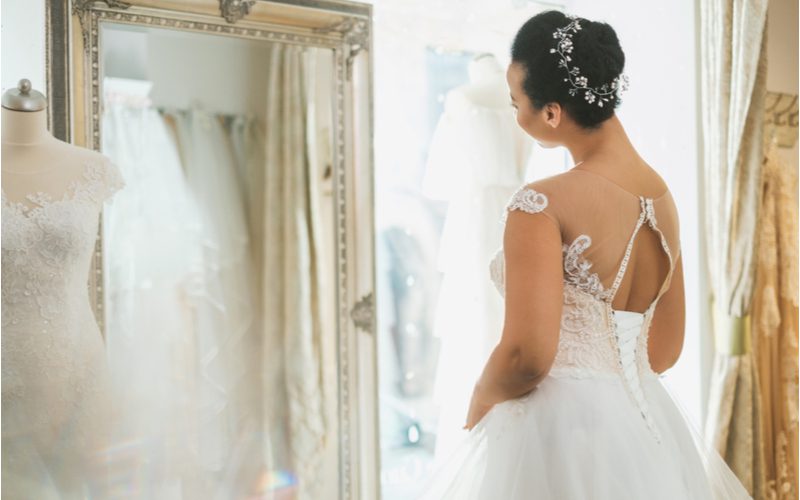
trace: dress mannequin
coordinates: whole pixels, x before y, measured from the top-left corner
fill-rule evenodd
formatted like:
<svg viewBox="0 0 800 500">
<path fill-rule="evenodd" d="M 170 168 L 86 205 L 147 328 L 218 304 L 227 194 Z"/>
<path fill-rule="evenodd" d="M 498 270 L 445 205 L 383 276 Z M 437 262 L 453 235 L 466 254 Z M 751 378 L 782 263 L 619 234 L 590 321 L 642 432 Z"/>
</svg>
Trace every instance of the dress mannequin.
<svg viewBox="0 0 800 500">
<path fill-rule="evenodd" d="M 461 93 L 476 105 L 504 109 L 508 108 L 509 102 L 508 89 L 502 66 L 493 55 L 487 53 L 476 56 L 469 64 L 468 71 L 470 83 L 466 84 L 455 89 L 453 93 Z"/>
<path fill-rule="evenodd" d="M 18 88 L 7 92 L 3 100 L 2 115 L 2 186 L 7 197 L 13 201 L 21 201 L 27 194 L 38 191 L 43 191 L 58 199 L 63 195 L 72 181 L 81 177 L 86 162 L 103 163 L 109 161 L 99 153 L 63 142 L 52 136 L 47 128 L 46 100 L 42 94 L 30 88 L 30 82 L 22 80 Z"/>
<path fill-rule="evenodd" d="M 516 124 L 503 69 L 493 54 L 480 54 L 468 66 L 469 81 L 447 93 L 443 113 L 432 138 L 422 192 L 429 198 L 447 201 L 448 205 L 438 252 L 437 266 L 442 275 L 433 328 L 433 335 L 441 339 L 434 394 L 434 399 L 441 410 L 438 418 L 435 456 L 437 460 L 446 458 L 466 432 L 462 430 L 471 394 L 471 385 L 464 380 L 477 380 L 480 368 L 499 339 L 502 328 L 502 303 L 484 270 L 502 240 L 502 227 L 499 221 L 506 203 L 523 179 L 532 142 Z"/>
<path fill-rule="evenodd" d="M 2 98 L 2 344 L 2 496 L 10 498 L 73 499 L 104 498 L 108 486 L 105 454 L 110 444 L 108 424 L 113 421 L 106 356 L 102 338 L 89 301 L 87 283 L 103 202 L 125 184 L 117 168 L 104 156 L 59 141 L 47 132 L 44 95 L 31 89 L 29 81 L 23 79 L 18 88 L 7 91 Z"/>
</svg>

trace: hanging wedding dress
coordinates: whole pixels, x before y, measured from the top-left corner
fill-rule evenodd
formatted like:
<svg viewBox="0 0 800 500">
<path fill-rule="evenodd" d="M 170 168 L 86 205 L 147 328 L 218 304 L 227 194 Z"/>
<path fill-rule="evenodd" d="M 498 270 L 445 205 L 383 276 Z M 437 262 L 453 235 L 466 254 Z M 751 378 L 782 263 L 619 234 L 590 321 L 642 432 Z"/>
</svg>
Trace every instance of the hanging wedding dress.
<svg viewBox="0 0 800 500">
<path fill-rule="evenodd" d="M 231 453 L 253 453 L 252 445 L 256 440 L 246 433 L 258 429 L 259 393 L 257 364 L 259 353 L 255 325 L 253 268 L 243 186 L 249 183 L 249 179 L 240 179 L 233 146 L 218 117 L 200 109 L 167 114 L 173 118 L 187 183 L 203 214 L 204 230 L 202 245 L 204 282 L 191 295 L 195 301 L 208 301 L 208 306 L 197 310 L 197 347 L 204 388 L 200 395 L 201 413 L 205 414 L 200 429 L 201 438 L 197 448 L 205 466 L 220 473 L 231 465 Z M 226 476 L 235 472 L 228 469 Z"/>
<path fill-rule="evenodd" d="M 495 405 L 470 432 L 421 492 L 424 499 L 520 499 L 656 499 L 748 499 L 748 493 L 715 451 L 706 448 L 650 366 L 647 353 L 648 330 L 660 297 L 669 287 L 680 252 L 678 213 L 669 190 L 656 198 L 639 197 L 597 173 L 575 169 L 520 187 L 507 203 L 507 211 L 520 210 L 531 214 L 542 213 L 561 229 L 563 243 L 563 304 L 558 350 L 548 376 L 528 395 Z M 642 312 L 612 309 L 611 303 L 623 280 L 628 263 L 642 262 L 648 249 L 662 253 L 670 265 L 653 302 Z M 506 276 L 502 246 L 490 263 L 490 277 L 503 296 Z"/>
<path fill-rule="evenodd" d="M 193 295 L 200 284 L 213 285 L 204 276 L 202 253 L 203 220 L 198 206 L 187 187 L 176 148 L 162 117 L 151 105 L 147 96 L 151 83 L 108 78 L 104 82 L 105 92 L 102 143 L 103 151 L 119 165 L 127 181 L 127 188 L 104 213 L 104 230 L 107 349 L 112 381 L 120 410 L 120 417 L 115 423 L 115 438 L 120 448 L 115 460 L 120 482 L 133 492 L 132 498 L 181 499 L 187 485 L 207 485 L 206 472 L 197 455 L 196 444 L 207 437 L 201 433 L 198 400 L 203 383 L 195 374 L 199 367 L 195 314 L 199 306 Z"/>
<path fill-rule="evenodd" d="M 41 192 L 31 193 L 22 200 L 11 200 L 2 192 L 2 484 L 3 498 L 82 499 L 87 494 L 104 495 L 104 463 L 108 436 L 107 425 L 112 417 L 107 383 L 108 373 L 102 338 L 88 298 L 87 285 L 102 203 L 125 184 L 117 167 L 105 162 L 85 164 L 83 177 L 73 182 L 65 194 L 56 196 Z"/>
<path fill-rule="evenodd" d="M 433 331 L 441 340 L 433 398 L 441 409 L 437 422 L 436 455 L 440 457 L 448 454 L 457 442 L 469 402 L 470 390 L 462 381 L 478 377 L 481 367 L 497 340 L 502 324 L 502 302 L 481 270 L 503 237 L 494 215 L 501 212 L 506 201 L 523 179 L 525 161 L 530 145 L 515 122 L 512 109 L 506 103 L 503 93 L 503 108 L 478 104 L 465 93 L 457 89 L 448 93 L 444 110 L 432 137 L 422 192 L 429 198 L 447 201 L 448 205 L 437 260 L 437 269 L 443 274 L 437 302 Z"/>
<path fill-rule="evenodd" d="M 258 436 L 258 377 L 254 367 L 259 350 L 251 345 L 252 312 L 248 273 L 248 237 L 241 205 L 240 178 L 231 144 L 215 117 L 199 112 L 166 113 L 169 121 L 149 102 L 149 82 L 106 78 L 103 150 L 118 162 L 129 180 L 129 188 L 105 217 L 108 348 L 115 383 L 124 415 L 116 425 L 121 483 L 135 491 L 134 498 L 182 499 L 187 498 L 237 498 L 250 491 L 262 462 L 261 447 L 264 443 Z"/>
</svg>

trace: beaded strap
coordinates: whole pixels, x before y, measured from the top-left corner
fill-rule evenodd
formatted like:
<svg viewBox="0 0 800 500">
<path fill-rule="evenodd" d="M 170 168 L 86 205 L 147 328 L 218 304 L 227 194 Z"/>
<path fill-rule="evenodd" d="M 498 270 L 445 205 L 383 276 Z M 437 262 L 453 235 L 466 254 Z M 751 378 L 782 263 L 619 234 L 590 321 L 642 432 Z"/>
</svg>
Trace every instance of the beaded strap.
<svg viewBox="0 0 800 500">
<path fill-rule="evenodd" d="M 661 442 L 661 436 L 657 426 L 649 410 L 649 406 L 644 394 L 637 365 L 637 338 L 641 331 L 632 336 L 630 331 L 620 332 L 616 320 L 611 304 L 625 273 L 636 235 L 645 222 L 659 234 L 662 246 L 670 259 L 670 270 L 656 297 L 645 312 L 646 315 L 652 314 L 652 309 L 663 293 L 673 271 L 672 257 L 665 238 L 662 232 L 657 226 L 652 199 L 639 196 L 641 210 L 635 227 L 630 238 L 621 264 L 611 288 L 605 299 L 608 324 L 614 330 L 619 365 L 626 390 L 639 409 L 646 424 L 657 442 Z"/>
</svg>

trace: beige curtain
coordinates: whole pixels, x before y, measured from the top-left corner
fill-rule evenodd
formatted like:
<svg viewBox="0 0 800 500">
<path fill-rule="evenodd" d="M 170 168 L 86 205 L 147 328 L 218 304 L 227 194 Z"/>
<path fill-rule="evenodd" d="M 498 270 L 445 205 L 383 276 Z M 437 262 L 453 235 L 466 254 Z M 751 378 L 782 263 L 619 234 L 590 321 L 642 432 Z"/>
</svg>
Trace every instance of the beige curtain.
<svg viewBox="0 0 800 500">
<path fill-rule="evenodd" d="M 759 218 L 757 271 L 752 317 L 752 350 L 759 403 L 756 409 L 759 439 L 756 445 L 755 468 L 755 499 L 786 500 L 798 498 L 797 468 L 798 464 L 798 203 L 797 162 L 789 163 L 781 158 L 777 140 L 770 134 L 764 159 L 762 189 L 762 206 Z"/>
<path fill-rule="evenodd" d="M 706 436 L 726 460 L 751 493 L 754 487 L 753 464 L 756 423 L 754 409 L 758 407 L 758 394 L 754 385 L 753 359 L 749 347 L 748 316 L 754 282 L 755 241 L 760 189 L 766 62 L 765 28 L 767 0 L 700 0 L 701 41 L 701 107 L 702 113 L 705 232 L 708 236 L 706 255 L 712 299 L 711 303 L 716 352 L 711 384 Z"/>
<path fill-rule="evenodd" d="M 278 448 L 283 439 L 282 430 L 288 437 L 288 465 L 297 476 L 299 486 L 296 498 L 300 500 L 324 498 L 319 472 L 324 451 L 327 421 L 323 405 L 319 258 L 320 214 L 316 204 L 318 183 L 312 182 L 307 148 L 307 102 L 305 90 L 305 67 L 302 47 L 276 44 L 270 48 L 267 91 L 266 146 L 262 268 L 263 278 L 264 346 L 263 350 L 266 434 L 275 457 L 281 458 Z"/>
</svg>

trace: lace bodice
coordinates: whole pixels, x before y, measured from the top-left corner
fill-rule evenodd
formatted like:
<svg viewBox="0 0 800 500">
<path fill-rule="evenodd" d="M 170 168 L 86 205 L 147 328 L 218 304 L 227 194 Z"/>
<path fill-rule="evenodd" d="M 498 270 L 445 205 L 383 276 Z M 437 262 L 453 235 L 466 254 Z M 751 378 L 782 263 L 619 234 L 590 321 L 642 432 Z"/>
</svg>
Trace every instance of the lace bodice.
<svg viewBox="0 0 800 500">
<path fill-rule="evenodd" d="M 85 447 L 93 438 L 89 427 L 98 423 L 89 416 L 101 412 L 96 402 L 105 380 L 103 343 L 89 302 L 87 286 L 90 264 L 98 229 L 98 220 L 103 201 L 124 184 L 117 167 L 104 161 L 85 165 L 82 177 L 72 182 L 62 198 L 54 198 L 42 192 L 28 194 L 23 201 L 10 201 L 2 191 L 2 396 L 4 445 L 8 436 L 33 436 L 42 453 L 57 454 L 56 448 L 61 450 Z M 59 436 L 69 424 L 68 437 Z"/>
<path fill-rule="evenodd" d="M 102 202 L 124 183 L 116 166 L 93 163 L 85 166 L 83 178 L 74 181 L 60 200 L 42 192 L 29 194 L 25 197 L 30 204 L 10 201 L 3 190 L 2 264 L 2 302 L 4 307 L 2 319 L 2 327 L 14 327 L 22 322 L 38 321 L 43 330 L 55 322 L 63 321 L 76 310 L 68 307 L 68 303 L 76 300 L 83 302 L 90 262 L 98 227 L 98 217 Z"/>
<path fill-rule="evenodd" d="M 657 225 L 653 199 L 639 196 L 639 215 L 621 258 L 621 262 L 610 286 L 606 287 L 598 272 L 593 271 L 594 263 L 585 257 L 586 251 L 592 246 L 593 240 L 589 234 L 581 233 L 561 245 L 564 278 L 562 315 L 557 353 L 550 371 L 550 376 L 583 378 L 590 377 L 621 378 L 654 435 L 658 439 L 658 431 L 648 409 L 641 382 L 643 378 L 656 376 L 650 366 L 647 354 L 647 333 L 658 298 L 665 292 L 671 279 L 674 263 L 666 237 Z M 637 232 L 645 223 L 660 236 L 662 248 L 670 259 L 670 269 L 657 297 L 643 313 L 613 310 L 611 304 L 627 267 Z M 545 213 L 551 203 L 548 195 L 530 186 L 522 186 L 511 197 L 500 221 L 505 224 L 508 214 L 515 209 L 532 214 L 542 213 L 558 222 L 560 218 L 555 210 Z M 501 246 L 490 263 L 490 276 L 501 295 L 505 295 L 505 259 Z"/>
</svg>

